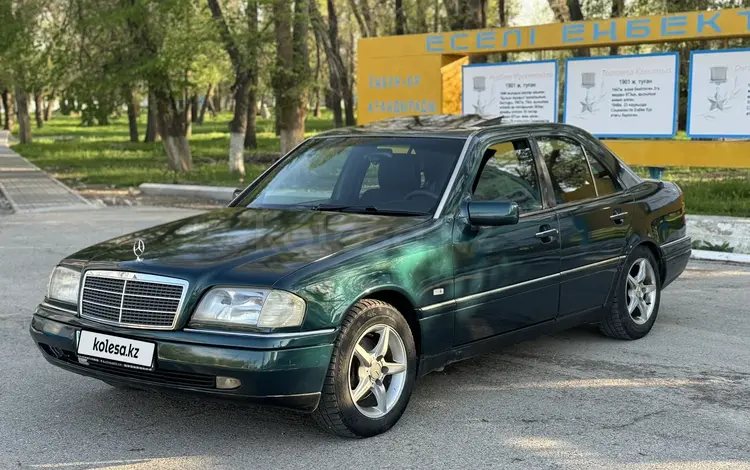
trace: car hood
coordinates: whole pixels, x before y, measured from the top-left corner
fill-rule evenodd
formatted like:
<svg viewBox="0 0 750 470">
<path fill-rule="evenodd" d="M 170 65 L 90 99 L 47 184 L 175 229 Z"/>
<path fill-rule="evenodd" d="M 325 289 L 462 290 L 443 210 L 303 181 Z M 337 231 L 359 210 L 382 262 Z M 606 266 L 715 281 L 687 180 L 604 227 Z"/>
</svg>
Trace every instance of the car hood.
<svg viewBox="0 0 750 470">
<path fill-rule="evenodd" d="M 311 211 L 307 210 L 278 210 L 239 208 L 226 208 L 176 221 L 120 237 L 89 247 L 69 257 L 67 261 L 94 269 L 116 269 L 184 277 L 222 278 L 215 282 L 248 282 L 247 276 L 252 273 L 254 282 L 270 285 L 281 277 L 317 260 L 360 246 L 368 245 L 425 222 L 423 218 Z M 139 239 L 143 241 L 143 252 L 138 260 L 133 248 Z"/>
</svg>

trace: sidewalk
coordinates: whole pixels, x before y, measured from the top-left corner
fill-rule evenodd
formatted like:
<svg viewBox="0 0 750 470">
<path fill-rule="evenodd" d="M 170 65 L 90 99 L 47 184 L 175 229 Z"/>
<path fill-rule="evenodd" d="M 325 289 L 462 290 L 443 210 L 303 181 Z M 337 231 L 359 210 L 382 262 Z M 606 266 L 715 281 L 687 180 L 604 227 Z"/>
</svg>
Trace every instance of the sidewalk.
<svg viewBox="0 0 750 470">
<path fill-rule="evenodd" d="M 0 190 L 8 200 L 15 212 L 35 212 L 51 210 L 64 210 L 82 208 L 90 208 L 95 207 L 78 194 L 47 174 L 12 150 L 8 145 L 8 131 L 0 131 Z"/>
</svg>

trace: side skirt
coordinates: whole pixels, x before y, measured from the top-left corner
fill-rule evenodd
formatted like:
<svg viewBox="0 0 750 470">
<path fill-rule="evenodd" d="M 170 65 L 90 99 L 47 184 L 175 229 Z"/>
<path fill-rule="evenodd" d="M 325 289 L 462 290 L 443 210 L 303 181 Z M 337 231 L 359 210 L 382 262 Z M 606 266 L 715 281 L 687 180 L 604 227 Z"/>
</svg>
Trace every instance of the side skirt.
<svg viewBox="0 0 750 470">
<path fill-rule="evenodd" d="M 420 358 L 419 377 L 423 376 L 448 364 L 467 359 L 479 355 L 496 352 L 502 347 L 528 340 L 533 339 L 545 334 L 550 334 L 569 329 L 573 327 L 589 323 L 596 323 L 601 321 L 605 310 L 601 306 L 586 311 L 568 315 L 534 325 L 459 346 L 434 356 L 424 356 Z"/>
</svg>

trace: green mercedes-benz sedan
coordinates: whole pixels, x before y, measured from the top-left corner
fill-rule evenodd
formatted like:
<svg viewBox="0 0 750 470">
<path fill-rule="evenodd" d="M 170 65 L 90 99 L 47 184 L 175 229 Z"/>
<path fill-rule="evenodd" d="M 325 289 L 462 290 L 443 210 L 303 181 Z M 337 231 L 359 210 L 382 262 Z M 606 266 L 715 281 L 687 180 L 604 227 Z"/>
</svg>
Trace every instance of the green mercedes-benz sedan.
<svg viewBox="0 0 750 470">
<path fill-rule="evenodd" d="M 497 125 L 491 124 L 451 130 L 340 130 L 310 138 L 281 159 L 235 197 L 228 207 L 130 234 L 92 246 L 67 257 L 52 272 L 46 297 L 34 313 L 29 332 L 46 359 L 53 365 L 118 386 L 177 391 L 263 403 L 311 412 L 318 425 L 340 436 L 361 437 L 379 434 L 393 426 L 405 411 L 417 378 L 451 363 L 520 340 L 585 323 L 596 323 L 605 335 L 630 341 L 647 335 L 657 318 L 662 290 L 683 272 L 690 254 L 682 192 L 674 183 L 640 179 L 599 141 L 578 128 L 556 124 Z"/>
</svg>

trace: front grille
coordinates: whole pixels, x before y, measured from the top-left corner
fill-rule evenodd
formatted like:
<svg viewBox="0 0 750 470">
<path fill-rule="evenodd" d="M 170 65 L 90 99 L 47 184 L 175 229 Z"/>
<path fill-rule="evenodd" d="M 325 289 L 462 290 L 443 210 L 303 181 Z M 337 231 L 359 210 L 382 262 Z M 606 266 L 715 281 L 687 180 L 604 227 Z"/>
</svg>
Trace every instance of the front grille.
<svg viewBox="0 0 750 470">
<path fill-rule="evenodd" d="M 85 273 L 80 300 L 81 316 L 87 318 L 128 327 L 160 329 L 172 329 L 177 315 L 180 311 L 187 289 L 187 282 L 179 279 L 128 272 L 93 270 Z"/>
</svg>

